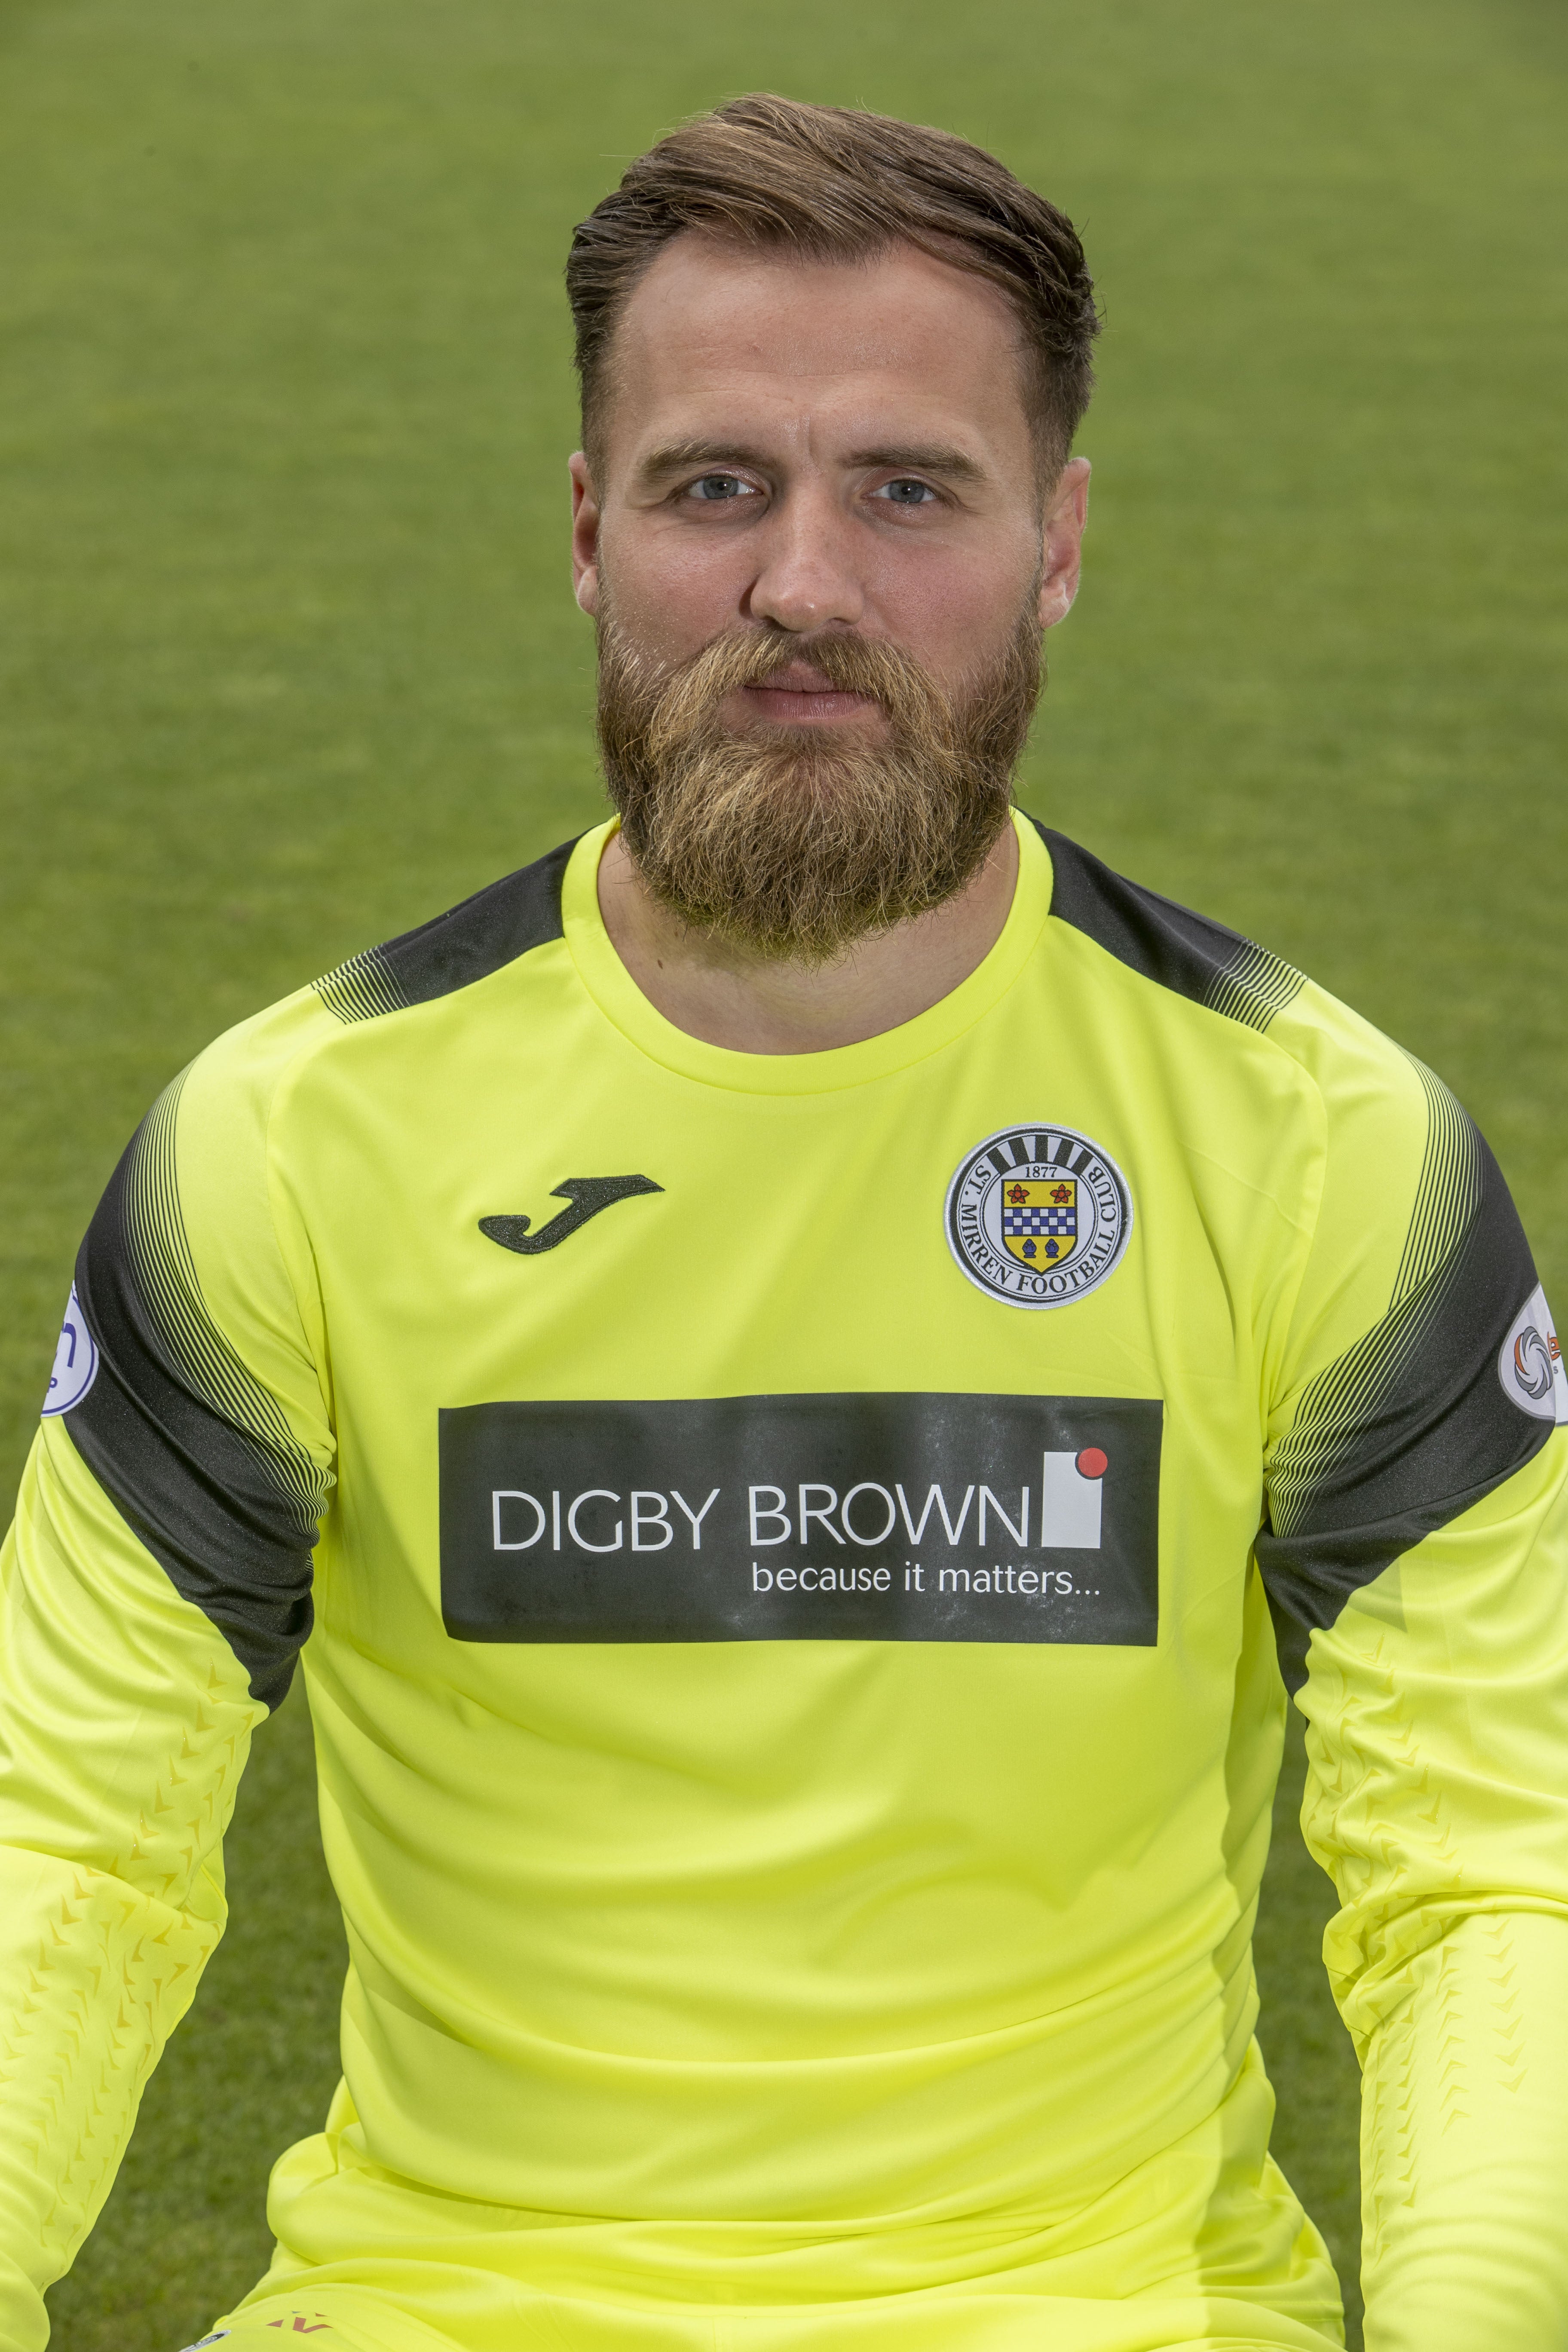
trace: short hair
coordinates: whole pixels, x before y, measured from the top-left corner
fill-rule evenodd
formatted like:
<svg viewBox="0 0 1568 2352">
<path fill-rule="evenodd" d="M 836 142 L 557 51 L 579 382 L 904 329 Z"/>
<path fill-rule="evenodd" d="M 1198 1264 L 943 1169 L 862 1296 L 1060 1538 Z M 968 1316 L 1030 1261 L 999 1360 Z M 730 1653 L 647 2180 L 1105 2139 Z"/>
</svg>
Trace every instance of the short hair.
<svg viewBox="0 0 1568 2352">
<path fill-rule="evenodd" d="M 575 230 L 564 275 L 575 328 L 575 362 L 581 383 L 584 441 L 591 461 L 602 441 L 613 333 L 637 284 L 665 246 L 686 231 L 806 259 L 863 262 L 902 242 L 992 282 L 1008 299 L 1023 332 L 1023 389 L 1043 479 L 1053 482 L 1067 458 L 1092 388 L 1091 346 L 1100 323 L 1081 243 L 1069 219 L 985 151 L 951 133 L 858 110 L 811 105 L 762 92 L 737 99 L 678 128 L 630 165 L 619 184 Z"/>
</svg>

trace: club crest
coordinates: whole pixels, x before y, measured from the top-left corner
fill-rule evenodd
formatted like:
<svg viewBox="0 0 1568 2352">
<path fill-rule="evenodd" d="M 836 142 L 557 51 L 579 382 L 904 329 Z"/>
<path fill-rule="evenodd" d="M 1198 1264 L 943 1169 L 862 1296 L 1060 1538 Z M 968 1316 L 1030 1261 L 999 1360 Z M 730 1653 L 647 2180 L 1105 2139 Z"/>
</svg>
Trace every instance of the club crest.
<svg viewBox="0 0 1568 2352">
<path fill-rule="evenodd" d="M 1045 1308 L 1070 1304 L 1100 1286 L 1116 1269 L 1132 1225 L 1130 1193 L 1120 1170 L 1098 1146 L 1075 1131 L 1032 1122 L 987 1138 L 963 1160 L 949 1188 L 945 1213 L 946 1234 L 956 1264 L 975 1286 L 1016 1307 Z"/>
<path fill-rule="evenodd" d="M 1001 1234 L 1006 1251 L 1022 1264 L 1037 1272 L 1064 1266 L 1076 1252 L 1078 1240 L 1077 1179 L 1058 1177 L 1048 1181 L 1010 1178 L 1004 1181 L 1001 1197 Z"/>
</svg>

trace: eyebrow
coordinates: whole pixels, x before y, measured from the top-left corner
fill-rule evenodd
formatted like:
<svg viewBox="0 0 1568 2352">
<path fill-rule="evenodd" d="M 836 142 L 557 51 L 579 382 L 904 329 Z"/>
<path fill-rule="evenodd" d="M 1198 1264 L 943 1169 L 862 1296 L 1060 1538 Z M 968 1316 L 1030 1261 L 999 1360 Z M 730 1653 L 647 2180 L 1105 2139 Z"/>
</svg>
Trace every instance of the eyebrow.
<svg viewBox="0 0 1568 2352">
<path fill-rule="evenodd" d="M 640 462 L 637 471 L 644 479 L 658 479 L 695 467 L 724 468 L 742 467 L 760 472 L 771 471 L 776 460 L 757 448 L 729 440 L 693 438 L 658 446 Z M 985 479 L 985 468 L 960 448 L 945 444 L 905 443 L 883 445 L 852 451 L 846 461 L 850 467 L 931 473 L 972 484 Z"/>
<path fill-rule="evenodd" d="M 767 471 L 770 462 L 762 451 L 734 441 L 692 438 L 661 445 L 651 451 L 639 464 L 637 471 L 644 478 L 655 478 L 696 467 L 721 468 L 742 466 L 759 471 Z"/>
<path fill-rule="evenodd" d="M 985 479 L 985 469 L 965 452 L 951 445 L 920 443 L 890 445 L 852 452 L 847 462 L 853 467 L 933 473 L 969 482 L 978 482 Z"/>
</svg>

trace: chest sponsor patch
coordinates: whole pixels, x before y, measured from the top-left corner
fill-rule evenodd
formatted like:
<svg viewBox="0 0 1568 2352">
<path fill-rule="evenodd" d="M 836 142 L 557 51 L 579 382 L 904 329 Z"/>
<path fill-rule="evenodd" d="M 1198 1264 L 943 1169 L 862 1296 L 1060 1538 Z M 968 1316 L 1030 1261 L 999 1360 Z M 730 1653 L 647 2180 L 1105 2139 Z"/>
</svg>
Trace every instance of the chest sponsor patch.
<svg viewBox="0 0 1568 2352">
<path fill-rule="evenodd" d="M 445 1627 L 458 1640 L 571 1643 L 832 1639 L 1153 1645 L 1158 1631 L 1158 1508 L 1163 1409 L 1158 1400 L 851 1392 L 665 1401 L 499 1402 L 443 1411 L 439 1417 L 441 1590 Z"/>
<path fill-rule="evenodd" d="M 965 1157 L 952 1180 L 943 1211 L 948 1244 L 957 1265 L 976 1286 L 1013 1307 L 1043 1309 L 1070 1305 L 1105 1283 L 1120 1263 L 1131 1228 L 1131 1202 L 1126 1181 L 1113 1161 L 1090 1140 L 1074 1131 L 1039 1122 L 989 1136 Z"/>
</svg>

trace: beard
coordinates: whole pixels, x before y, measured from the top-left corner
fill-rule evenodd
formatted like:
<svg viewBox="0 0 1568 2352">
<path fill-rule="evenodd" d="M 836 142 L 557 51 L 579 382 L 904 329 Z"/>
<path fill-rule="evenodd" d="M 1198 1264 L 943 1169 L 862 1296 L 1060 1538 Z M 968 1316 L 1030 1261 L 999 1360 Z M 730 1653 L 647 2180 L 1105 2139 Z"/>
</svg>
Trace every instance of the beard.
<svg viewBox="0 0 1568 2352">
<path fill-rule="evenodd" d="M 599 739 L 605 776 L 627 850 L 646 887 L 683 925 L 757 958 L 819 965 L 840 957 L 858 940 L 932 909 L 974 877 L 1010 817 L 1013 774 L 1041 688 L 1041 636 L 1033 589 L 1002 652 L 951 694 L 899 646 L 854 635 L 796 635 L 766 625 L 728 630 L 686 661 L 662 669 L 626 639 L 607 600 L 599 613 Z M 808 661 L 835 688 L 873 698 L 886 717 L 885 738 L 869 741 L 854 728 L 762 726 L 740 734 L 721 724 L 720 708 L 738 688 L 763 684 L 795 660 Z"/>
</svg>

